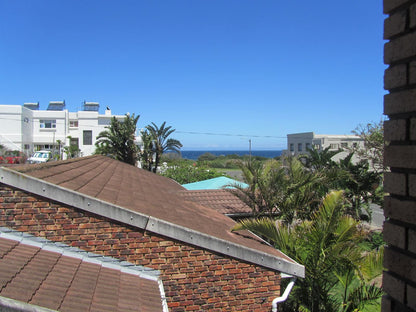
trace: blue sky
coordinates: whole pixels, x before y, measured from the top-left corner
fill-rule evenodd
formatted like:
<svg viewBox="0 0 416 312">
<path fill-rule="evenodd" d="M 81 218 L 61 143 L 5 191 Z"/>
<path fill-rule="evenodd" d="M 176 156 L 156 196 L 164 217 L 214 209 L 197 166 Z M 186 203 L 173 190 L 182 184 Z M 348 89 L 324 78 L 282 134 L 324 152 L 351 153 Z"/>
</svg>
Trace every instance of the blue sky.
<svg viewBox="0 0 416 312">
<path fill-rule="evenodd" d="M 107 105 L 116 114 L 134 113 L 141 115 L 138 124 L 139 129 L 152 122 L 160 124 L 164 121 L 177 130 L 172 137 L 180 140 L 186 149 L 246 149 L 251 138 L 253 149 L 280 149 L 286 146 L 286 134 L 311 131 L 321 134 L 349 134 L 357 125 L 382 119 L 383 83 L 383 16 L 381 0 L 321 1 L 239 0 L 100 1 L 21 1 L 0 1 L 0 104 L 22 104 L 26 102 L 40 102 L 41 109 L 45 109 L 51 100 L 65 100 L 69 111 L 80 110 L 83 101 L 99 101 L 102 113 Z"/>
</svg>

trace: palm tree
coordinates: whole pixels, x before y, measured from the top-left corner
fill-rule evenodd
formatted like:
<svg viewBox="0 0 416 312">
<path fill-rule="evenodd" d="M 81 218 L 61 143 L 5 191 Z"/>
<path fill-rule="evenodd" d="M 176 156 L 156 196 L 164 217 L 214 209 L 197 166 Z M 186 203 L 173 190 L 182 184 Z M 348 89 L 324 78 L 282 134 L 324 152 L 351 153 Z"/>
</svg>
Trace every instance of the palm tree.
<svg viewBox="0 0 416 312">
<path fill-rule="evenodd" d="M 240 163 L 240 167 L 242 171 L 244 180 L 249 186 L 247 189 L 235 184 L 235 189 L 228 189 L 232 192 L 250 207 L 251 207 L 255 216 L 267 215 L 271 216 L 275 216 L 283 220 L 287 223 L 291 223 L 294 219 L 299 218 L 303 219 L 310 218 L 313 209 L 317 207 L 322 195 L 318 191 L 318 186 L 322 180 L 321 175 L 306 169 L 299 160 L 293 157 L 289 157 L 281 160 L 270 160 L 265 163 L 258 161 L 253 161 L 246 163 Z"/>
<path fill-rule="evenodd" d="M 342 191 L 336 191 L 328 194 L 319 208 L 313 215 L 310 221 L 305 221 L 295 224 L 277 224 L 272 218 L 251 219 L 243 220 L 233 228 L 233 231 L 245 229 L 253 232 L 263 237 L 288 256 L 305 266 L 305 279 L 298 280 L 289 299 L 284 306 L 286 311 L 353 311 L 358 305 L 354 298 L 365 298 L 366 290 L 368 301 L 363 301 L 362 304 L 372 304 L 381 297 L 381 292 L 370 286 L 364 278 L 363 269 L 359 266 L 369 256 L 361 252 L 357 244 L 364 238 L 358 227 L 358 222 L 351 217 L 344 214 L 343 204 L 344 200 Z M 336 291 L 344 276 L 350 273 L 362 283 L 361 291 L 357 288 L 356 294 Z M 342 288 L 350 290 L 351 283 L 344 283 L 349 286 Z M 381 269 L 377 268 L 377 274 L 381 274 Z"/>
<path fill-rule="evenodd" d="M 321 151 L 314 147 L 307 149 L 308 153 L 309 154 L 301 156 L 301 159 L 305 161 L 305 166 L 314 170 L 330 169 L 337 165 L 332 159 L 335 155 L 341 152 L 341 150 L 334 151 L 330 151 L 330 147 L 325 148 Z"/>
<path fill-rule="evenodd" d="M 377 286 L 374 281 L 381 273 L 383 269 L 383 259 L 384 249 L 382 248 L 379 250 L 374 250 L 367 255 L 359 265 L 359 269 L 357 270 L 350 269 L 341 273 L 336 273 L 338 282 L 331 292 L 332 295 L 336 297 L 339 307 L 339 312 L 370 311 L 379 311 L 380 299 L 383 294 L 382 290 Z"/>
<path fill-rule="evenodd" d="M 126 114 L 126 116 L 123 121 L 120 121 L 114 117 L 112 117 L 109 127 L 98 135 L 96 143 L 96 149 L 95 153 L 109 156 L 129 164 L 135 165 L 138 159 L 138 149 L 135 143 L 136 124 L 140 116 Z"/>
<path fill-rule="evenodd" d="M 355 219 L 360 219 L 363 208 L 367 213 L 370 219 L 371 217 L 370 203 L 374 202 L 378 203 L 383 201 L 383 191 L 379 192 L 379 187 L 382 183 L 382 178 L 380 173 L 370 170 L 368 160 L 360 160 L 357 164 L 352 162 L 353 151 L 345 158 L 340 160 L 339 166 L 341 170 L 348 174 L 348 178 L 333 180 L 336 181 L 339 187 L 345 190 L 345 195 L 349 202 L 349 206 L 348 213 L 352 215 Z"/>
<path fill-rule="evenodd" d="M 152 125 L 145 126 L 153 140 L 153 151 L 155 155 L 155 159 L 154 163 L 153 172 L 157 173 L 156 172 L 159 165 L 162 154 L 167 151 L 172 151 L 180 154 L 180 149 L 182 146 L 181 142 L 175 139 L 168 138 L 175 130 L 170 126 L 166 127 L 166 121 L 159 127 L 154 123 L 152 121 Z"/>
</svg>

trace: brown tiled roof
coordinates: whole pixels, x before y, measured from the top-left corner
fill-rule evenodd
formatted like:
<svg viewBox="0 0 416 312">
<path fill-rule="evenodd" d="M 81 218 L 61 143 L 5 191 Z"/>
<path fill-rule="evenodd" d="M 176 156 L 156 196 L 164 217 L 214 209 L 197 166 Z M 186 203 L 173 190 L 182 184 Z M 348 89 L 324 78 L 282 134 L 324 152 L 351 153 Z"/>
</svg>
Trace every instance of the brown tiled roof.
<svg viewBox="0 0 416 312">
<path fill-rule="evenodd" d="M 268 245 L 256 236 L 246 231 L 231 232 L 231 228 L 235 225 L 235 221 L 211 208 L 183 198 L 181 194 L 186 190 L 176 182 L 172 180 L 104 156 L 95 155 L 86 157 L 37 165 L 23 165 L 10 168 L 3 168 L 2 183 L 18 187 L 26 183 L 25 190 L 46 196 L 54 200 L 73 205 L 73 202 L 66 202 L 60 198 L 55 195 L 56 190 L 47 195 L 45 189 L 40 190 L 36 183 L 39 179 L 58 186 L 60 190 L 71 190 L 145 216 L 150 216 L 153 222 L 145 221 L 146 230 L 155 231 L 163 227 L 163 234 L 185 242 L 194 242 L 197 246 L 194 233 L 202 233 L 205 247 L 216 246 L 213 250 L 219 252 L 230 249 L 226 242 L 252 250 L 278 259 L 269 259 L 270 267 L 274 267 L 283 260 L 284 266 L 294 264 L 296 268 L 285 273 L 303 276 L 304 268 L 278 250 Z M 37 179 L 29 182 L 27 178 L 16 176 L 14 184 L 4 175 L 16 171 Z M 245 252 L 237 252 L 244 260 L 248 260 Z M 250 257 L 267 258 L 262 256 L 250 253 Z M 258 263 L 265 265 L 266 261 L 254 259 Z M 140 226 L 132 218 L 132 225 Z M 109 212 L 110 217 L 120 214 Z M 94 212 L 101 215 L 101 209 Z M 211 238 L 217 239 L 215 245 Z M 82 205 L 87 204 L 82 198 Z M 187 235 L 187 240 L 182 239 Z M 118 221 L 123 222 L 119 217 Z"/>
<path fill-rule="evenodd" d="M 199 203 L 207 207 L 212 208 L 221 213 L 230 216 L 247 216 L 252 214 L 252 209 L 248 206 L 236 196 L 229 191 L 224 189 L 218 190 L 192 190 L 179 192 L 180 195 L 187 200 Z"/>
<path fill-rule="evenodd" d="M 18 311 L 34 311 L 32 305 L 60 311 L 163 311 L 162 298 L 157 278 L 135 270 L 133 266 L 128 268 L 118 264 L 116 260 L 110 265 L 106 256 L 106 262 L 100 261 L 98 257 L 90 258 L 88 253 L 78 252 L 72 247 L 69 251 L 57 246 L 53 243 L 42 239 L 1 232 L 0 237 L 0 297 L 12 299 L 13 303 L 27 308 Z M 0 300 L 0 310 L 4 307 L 4 301 Z"/>
</svg>

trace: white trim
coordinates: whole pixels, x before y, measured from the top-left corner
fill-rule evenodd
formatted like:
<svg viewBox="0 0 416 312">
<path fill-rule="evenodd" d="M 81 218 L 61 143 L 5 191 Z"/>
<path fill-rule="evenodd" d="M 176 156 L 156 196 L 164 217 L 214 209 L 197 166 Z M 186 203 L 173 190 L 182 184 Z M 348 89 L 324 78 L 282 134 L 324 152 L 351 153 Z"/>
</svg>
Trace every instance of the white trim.
<svg viewBox="0 0 416 312">
<path fill-rule="evenodd" d="M 67 205 L 136 227 L 161 235 L 235 258 L 295 276 L 304 278 L 305 273 L 305 269 L 303 265 L 256 250 L 211 236 L 206 234 L 137 212 L 132 211 L 123 207 L 109 203 L 87 195 L 79 193 L 7 168 L 1 166 L 0 171 L 0 182 L 10 186 L 18 188 L 31 193 L 49 198 Z"/>
</svg>

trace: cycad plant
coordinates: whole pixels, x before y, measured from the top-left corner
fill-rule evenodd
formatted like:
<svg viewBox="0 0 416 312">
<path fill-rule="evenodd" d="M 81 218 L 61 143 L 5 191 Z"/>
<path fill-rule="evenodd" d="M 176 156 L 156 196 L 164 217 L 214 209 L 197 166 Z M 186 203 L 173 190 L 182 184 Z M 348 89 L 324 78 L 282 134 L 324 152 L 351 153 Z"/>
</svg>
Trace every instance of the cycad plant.
<svg viewBox="0 0 416 312">
<path fill-rule="evenodd" d="M 370 284 L 365 277 L 363 263 L 371 262 L 370 256 L 363 253 L 358 246 L 359 242 L 363 239 L 363 235 L 358 226 L 358 222 L 351 217 L 344 214 L 343 204 L 344 200 L 342 191 L 336 191 L 328 194 L 319 208 L 312 216 L 311 220 L 292 224 L 279 223 L 270 218 L 252 219 L 243 220 L 232 229 L 239 230 L 244 229 L 249 230 L 263 237 L 284 253 L 305 266 L 305 278 L 298 280 L 288 300 L 283 306 L 285 311 L 353 311 L 374 304 L 380 304 L 377 300 L 381 299 L 381 291 Z M 374 270 L 372 277 L 381 273 L 381 266 L 373 266 Z M 353 281 L 359 283 L 354 286 Z M 363 299 L 368 297 L 368 301 Z"/>
</svg>

